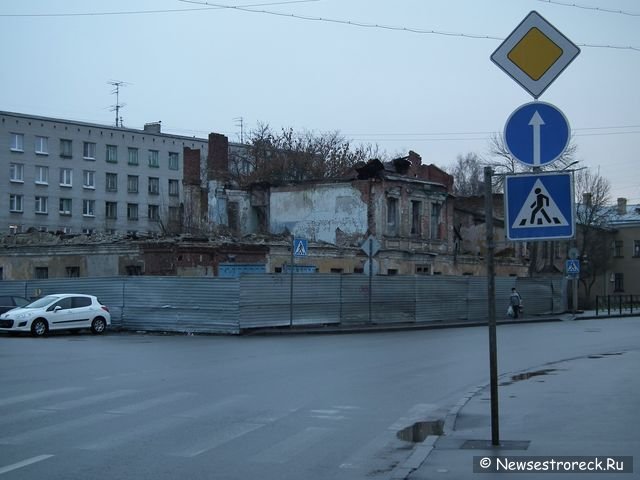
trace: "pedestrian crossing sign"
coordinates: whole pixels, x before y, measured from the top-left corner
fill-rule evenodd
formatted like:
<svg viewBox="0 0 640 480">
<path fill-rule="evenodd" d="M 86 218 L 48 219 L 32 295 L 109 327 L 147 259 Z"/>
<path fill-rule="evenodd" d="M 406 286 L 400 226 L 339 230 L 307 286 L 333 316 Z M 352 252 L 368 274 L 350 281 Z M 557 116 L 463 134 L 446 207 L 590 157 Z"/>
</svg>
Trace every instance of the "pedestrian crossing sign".
<svg viewBox="0 0 640 480">
<path fill-rule="evenodd" d="M 575 234 L 575 225 L 573 183 L 573 176 L 571 172 L 555 172 L 551 173 L 543 173 L 512 175 L 506 175 L 504 188 L 506 235 L 509 240 L 552 240 L 573 238 Z"/>
<path fill-rule="evenodd" d="M 307 239 L 295 238 L 293 244 L 293 248 L 294 256 L 298 257 L 302 257 L 307 256 Z"/>
<path fill-rule="evenodd" d="M 566 273 L 571 276 L 575 277 L 579 275 L 580 273 L 580 261 L 576 259 L 570 259 L 566 261 Z"/>
</svg>

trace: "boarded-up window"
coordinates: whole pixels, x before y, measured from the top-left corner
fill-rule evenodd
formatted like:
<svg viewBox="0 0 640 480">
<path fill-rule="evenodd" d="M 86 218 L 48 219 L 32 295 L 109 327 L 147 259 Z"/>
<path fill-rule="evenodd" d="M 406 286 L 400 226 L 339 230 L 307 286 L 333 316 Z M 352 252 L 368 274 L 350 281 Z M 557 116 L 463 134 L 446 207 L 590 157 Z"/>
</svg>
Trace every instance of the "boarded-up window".
<svg viewBox="0 0 640 480">
<path fill-rule="evenodd" d="M 398 215 L 398 199 L 390 196 L 387 200 L 387 235 L 397 235 Z"/>
<path fill-rule="evenodd" d="M 411 212 L 412 216 L 411 231 L 411 235 L 421 236 L 422 230 L 421 226 L 422 216 L 422 202 L 414 200 L 415 201 L 411 201 L 411 208 L 412 208 Z"/>
</svg>

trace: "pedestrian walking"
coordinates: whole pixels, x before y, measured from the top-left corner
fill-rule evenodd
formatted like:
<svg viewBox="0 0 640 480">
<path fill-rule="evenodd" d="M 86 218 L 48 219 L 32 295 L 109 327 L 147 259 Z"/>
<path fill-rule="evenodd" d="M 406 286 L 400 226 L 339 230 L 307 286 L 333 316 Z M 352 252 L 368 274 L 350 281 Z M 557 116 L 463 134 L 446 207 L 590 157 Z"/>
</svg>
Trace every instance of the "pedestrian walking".
<svg viewBox="0 0 640 480">
<path fill-rule="evenodd" d="M 513 312 L 513 318 L 517 318 L 519 317 L 522 301 L 520 294 L 517 291 L 515 287 L 511 289 L 510 302 L 510 307 Z"/>
</svg>

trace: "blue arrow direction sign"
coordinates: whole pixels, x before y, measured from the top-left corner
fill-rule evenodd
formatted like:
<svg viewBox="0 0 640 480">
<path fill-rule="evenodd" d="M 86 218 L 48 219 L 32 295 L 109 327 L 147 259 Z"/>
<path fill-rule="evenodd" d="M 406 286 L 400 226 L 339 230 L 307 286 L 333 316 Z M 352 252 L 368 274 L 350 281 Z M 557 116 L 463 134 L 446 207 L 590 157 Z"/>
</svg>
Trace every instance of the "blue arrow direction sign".
<svg viewBox="0 0 640 480">
<path fill-rule="evenodd" d="M 294 256 L 298 257 L 302 257 L 307 256 L 308 247 L 306 239 L 295 238 L 297 239 L 294 239 L 293 246 Z"/>
<path fill-rule="evenodd" d="M 513 157 L 528 166 L 537 167 L 553 163 L 560 157 L 567 147 L 570 139 L 570 129 L 568 121 L 563 113 L 556 107 L 548 103 L 535 101 L 523 105 L 514 111 L 509 118 L 505 126 L 504 137 L 506 146 Z"/>
<path fill-rule="evenodd" d="M 548 240 L 573 238 L 575 231 L 575 223 L 573 187 L 573 176 L 569 171 L 559 173 L 548 173 L 509 175 L 505 177 L 505 226 L 507 238 L 511 240 Z"/>
</svg>

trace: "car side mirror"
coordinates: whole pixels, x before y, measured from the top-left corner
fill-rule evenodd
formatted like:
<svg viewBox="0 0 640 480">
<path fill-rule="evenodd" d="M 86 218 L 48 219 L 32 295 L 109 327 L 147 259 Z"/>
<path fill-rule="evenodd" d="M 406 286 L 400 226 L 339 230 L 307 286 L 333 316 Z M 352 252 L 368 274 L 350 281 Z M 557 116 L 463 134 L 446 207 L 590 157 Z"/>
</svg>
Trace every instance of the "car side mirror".
<svg viewBox="0 0 640 480">
<path fill-rule="evenodd" d="M 59 312 L 57 311 L 62 310 L 62 307 L 58 305 L 58 307 L 57 305 L 54 309 L 54 312 Z"/>
</svg>

